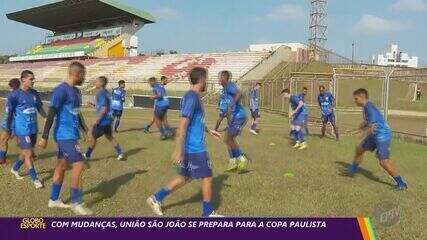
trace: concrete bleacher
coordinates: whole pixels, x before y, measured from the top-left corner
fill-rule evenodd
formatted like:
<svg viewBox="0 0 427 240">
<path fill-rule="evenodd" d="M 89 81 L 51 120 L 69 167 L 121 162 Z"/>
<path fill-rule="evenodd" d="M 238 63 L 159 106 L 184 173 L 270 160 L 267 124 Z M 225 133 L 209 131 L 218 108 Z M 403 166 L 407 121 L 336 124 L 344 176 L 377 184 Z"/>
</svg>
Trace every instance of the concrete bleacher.
<svg viewBox="0 0 427 240">
<path fill-rule="evenodd" d="M 122 58 L 98 59 L 90 59 L 81 61 L 87 66 L 87 80 L 90 81 L 101 75 L 109 77 L 111 81 L 116 81 L 122 79 L 135 84 L 133 86 L 140 86 L 136 83 L 145 83 L 148 78 L 154 76 L 158 77 L 162 75 L 172 78 L 173 82 L 186 82 L 189 70 L 197 66 L 206 68 L 209 72 L 209 80 L 216 83 L 218 74 L 221 70 L 228 70 L 232 72 L 234 80 L 237 80 L 271 54 L 264 52 L 228 52 L 226 53 L 177 54 L 171 54 L 158 56 L 154 55 Z M 10 79 L 18 76 L 23 69 L 28 69 L 34 72 L 39 85 L 45 82 L 47 86 L 51 86 L 47 83 L 55 84 L 66 77 L 67 69 L 67 65 L 72 61 L 48 61 L 29 63 L 20 63 L 0 64 L 0 81 L 2 85 Z"/>
</svg>

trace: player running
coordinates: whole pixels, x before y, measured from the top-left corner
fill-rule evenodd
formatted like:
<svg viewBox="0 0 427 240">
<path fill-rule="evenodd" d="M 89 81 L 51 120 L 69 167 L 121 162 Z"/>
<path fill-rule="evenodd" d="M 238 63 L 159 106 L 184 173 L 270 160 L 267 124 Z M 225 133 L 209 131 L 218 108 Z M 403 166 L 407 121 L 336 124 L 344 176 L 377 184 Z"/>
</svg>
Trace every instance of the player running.
<svg viewBox="0 0 427 240">
<path fill-rule="evenodd" d="M 214 211 L 211 201 L 212 199 L 212 171 L 205 141 L 205 132 L 218 139 L 222 136 L 217 131 L 208 129 L 205 124 L 205 115 L 202 101 L 199 95 L 206 90 L 207 72 L 205 69 L 197 67 L 192 69 L 189 75 L 189 79 L 191 84 L 191 88 L 183 97 L 181 101 L 181 116 L 178 134 L 174 156 L 174 160 L 176 164 L 180 165 L 179 176 L 174 178 L 163 188 L 147 199 L 147 203 L 156 215 L 163 215 L 162 208 L 162 202 L 169 194 L 195 179 L 202 179 L 202 195 L 203 199 L 202 208 L 202 217 L 219 217 Z"/>
<path fill-rule="evenodd" d="M 247 119 L 246 113 L 241 103 L 242 94 L 235 83 L 231 81 L 231 73 L 228 71 L 221 71 L 219 74 L 219 83 L 223 86 L 223 90 L 230 98 L 230 103 L 227 110 L 227 121 L 228 119 L 227 132 L 225 142 L 227 146 L 230 158 L 228 167 L 227 171 L 243 170 L 246 168 L 248 161 L 247 159 L 241 150 L 236 140 L 237 136 L 239 136 L 243 128 L 246 123 Z"/>
<path fill-rule="evenodd" d="M 145 125 L 144 127 L 144 131 L 145 133 L 149 133 L 151 127 L 155 122 L 155 118 L 153 113 L 153 117 L 150 123 Z M 166 88 L 166 85 L 170 82 L 169 78 L 165 77 L 167 76 L 162 76 L 161 78 L 161 82 L 164 88 L 165 86 Z M 165 118 L 165 122 L 168 124 L 167 118 L 167 114 L 166 112 Z M 153 112 L 155 111 L 155 107 L 154 105 Z"/>
<path fill-rule="evenodd" d="M 318 102 L 321 112 L 322 125 L 321 132 L 321 137 L 325 137 L 326 127 L 329 122 L 332 126 L 336 137 L 337 142 L 339 140 L 339 136 L 338 129 L 336 123 L 334 111 L 335 105 L 335 100 L 331 92 L 326 90 L 325 86 L 321 85 L 320 87 L 319 85 L 319 91 Z"/>
<path fill-rule="evenodd" d="M 120 144 L 116 140 L 113 135 L 112 130 L 112 124 L 113 120 L 111 108 L 111 99 L 110 94 L 106 88 L 108 80 L 105 76 L 101 76 L 96 79 L 95 84 L 98 91 L 96 95 L 96 101 L 95 106 L 97 114 L 98 115 L 94 123 L 88 136 L 88 144 L 89 146 L 83 157 L 87 159 L 90 159 L 93 151 L 96 147 L 97 139 L 101 137 L 101 136 L 105 136 L 109 142 L 113 145 L 117 156 L 117 160 L 121 161 L 125 159 Z"/>
<path fill-rule="evenodd" d="M 388 124 L 385 120 L 379 109 L 371 102 L 369 101 L 368 92 L 366 89 L 361 88 L 353 92 L 354 100 L 357 106 L 363 107 L 364 121 L 359 128 L 366 136 L 365 138 L 356 149 L 356 152 L 353 163 L 349 169 L 349 174 L 354 175 L 358 170 L 360 165 L 363 160 L 363 156 L 366 151 L 376 151 L 376 155 L 382 168 L 387 171 L 388 174 L 393 177 L 397 184 L 396 187 L 397 190 L 403 190 L 407 188 L 407 184 L 399 174 L 395 166 L 391 161 L 389 157 L 390 153 L 390 144 L 392 137 L 392 132 Z"/>
<path fill-rule="evenodd" d="M 252 88 L 249 94 L 249 108 L 251 113 L 252 121 L 251 126 L 249 130 L 249 132 L 255 135 L 258 135 L 259 130 L 257 126 L 259 122 L 260 115 L 259 110 L 259 89 L 260 89 L 262 85 L 259 81 L 252 86 Z"/>
<path fill-rule="evenodd" d="M 0 135 L 0 164 L 5 164 L 6 162 L 8 147 L 8 141 L 12 138 L 13 132 L 14 123 L 12 121 L 11 126 L 11 131 L 8 131 L 6 126 L 7 122 L 8 114 L 8 108 L 7 99 L 10 94 L 16 90 L 20 89 L 20 81 L 18 78 L 14 78 L 9 81 L 10 92 L 7 96 L 6 98 L 5 109 L 4 115 L 0 123 L 1 132 Z"/>
<path fill-rule="evenodd" d="M 299 95 L 300 99 L 304 102 L 305 106 L 303 114 L 305 115 L 305 119 L 304 126 L 305 133 L 308 137 L 309 134 L 308 123 L 309 112 L 309 109 L 306 103 L 305 98 L 307 95 L 308 91 L 307 87 L 303 87 L 302 90 L 301 94 Z"/>
<path fill-rule="evenodd" d="M 57 160 L 54 173 L 50 199 L 48 205 L 51 208 L 70 208 L 76 215 L 91 215 L 93 212 L 84 205 L 83 196 L 83 184 L 82 179 L 85 168 L 84 160 L 80 150 L 79 140 L 80 136 L 79 128 L 85 133 L 87 133 L 87 127 L 80 111 L 81 105 L 81 91 L 75 86 L 81 86 L 85 79 L 86 71 L 84 65 L 78 62 L 72 62 L 68 68 L 68 77 L 66 81 L 58 85 L 53 91 L 50 106 L 43 133 L 42 138 L 39 143 L 40 148 L 46 149 L 50 130 L 55 120 L 55 123 L 53 135 L 58 147 Z M 64 174 L 67 168 L 67 164 L 71 164 L 72 168 L 71 173 L 71 206 L 63 203 L 59 197 L 64 179 Z"/>
<path fill-rule="evenodd" d="M 19 174 L 19 170 L 24 163 L 27 166 L 29 175 L 36 189 L 42 188 L 43 184 L 39 180 L 34 166 L 33 159 L 34 154 L 33 149 L 36 143 L 38 130 L 37 117 L 37 112 L 39 112 L 42 117 L 46 117 L 46 114 L 43 108 L 43 104 L 37 91 L 33 89 L 35 77 L 33 73 L 28 70 L 24 70 L 21 74 L 21 81 L 20 88 L 10 93 L 7 100 L 8 117 L 6 123 L 6 129 L 10 134 L 13 128 L 14 133 L 17 137 L 18 141 L 18 145 L 21 150 L 21 152 L 18 158 L 15 162 L 10 172 L 18 179 L 23 179 Z"/>
<path fill-rule="evenodd" d="M 154 101 L 154 112 L 153 112 L 155 124 L 156 124 L 160 131 L 161 139 L 164 140 L 173 136 L 173 133 L 169 126 L 167 122 L 167 111 L 169 107 L 169 101 L 167 97 L 166 91 L 163 84 L 158 83 L 155 77 L 152 77 L 149 79 L 149 83 L 153 90 L 153 94 L 151 97 Z"/>
<path fill-rule="evenodd" d="M 125 82 L 124 80 L 120 80 L 118 83 L 118 87 L 113 89 L 112 92 L 112 104 L 111 102 L 112 113 L 114 125 L 114 130 L 117 134 L 123 112 L 126 97 Z"/>
<path fill-rule="evenodd" d="M 290 110 L 289 117 L 292 118 L 290 135 L 296 140 L 296 144 L 292 147 L 301 150 L 306 149 L 308 146 L 305 140 L 304 132 L 302 131 L 302 127 L 305 125 L 306 117 L 304 113 L 305 111 L 305 104 L 298 95 L 291 95 L 289 88 L 285 88 L 281 93 L 284 98 L 289 99 L 290 105 Z"/>
</svg>

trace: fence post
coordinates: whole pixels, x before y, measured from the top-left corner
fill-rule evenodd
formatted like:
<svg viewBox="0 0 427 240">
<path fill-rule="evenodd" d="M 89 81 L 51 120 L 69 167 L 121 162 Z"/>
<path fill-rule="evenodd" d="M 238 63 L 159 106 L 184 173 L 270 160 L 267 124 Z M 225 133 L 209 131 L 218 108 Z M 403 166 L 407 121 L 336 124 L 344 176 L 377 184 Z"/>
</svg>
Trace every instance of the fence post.
<svg viewBox="0 0 427 240">
<path fill-rule="evenodd" d="M 391 69 L 387 69 L 385 79 L 384 86 L 384 90 L 385 94 L 383 99 L 384 105 L 384 118 L 387 122 L 388 118 L 389 106 L 389 87 L 390 77 L 392 74 L 394 70 L 393 68 L 389 68 Z"/>
</svg>

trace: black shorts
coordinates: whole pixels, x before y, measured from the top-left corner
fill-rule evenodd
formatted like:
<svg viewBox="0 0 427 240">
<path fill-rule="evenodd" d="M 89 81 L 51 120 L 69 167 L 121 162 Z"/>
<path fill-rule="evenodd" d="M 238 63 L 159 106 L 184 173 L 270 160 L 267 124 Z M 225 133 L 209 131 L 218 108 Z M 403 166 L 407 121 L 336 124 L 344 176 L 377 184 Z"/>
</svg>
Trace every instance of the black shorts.
<svg viewBox="0 0 427 240">
<path fill-rule="evenodd" d="M 123 110 L 114 110 L 113 108 L 112 113 L 113 117 L 117 117 L 120 118 L 122 116 L 123 112 Z"/>
<path fill-rule="evenodd" d="M 104 135 L 107 137 L 112 137 L 112 126 L 110 123 L 109 125 L 101 126 L 102 125 L 97 125 L 93 128 L 92 132 L 92 136 L 96 139 L 97 139 Z"/>
</svg>

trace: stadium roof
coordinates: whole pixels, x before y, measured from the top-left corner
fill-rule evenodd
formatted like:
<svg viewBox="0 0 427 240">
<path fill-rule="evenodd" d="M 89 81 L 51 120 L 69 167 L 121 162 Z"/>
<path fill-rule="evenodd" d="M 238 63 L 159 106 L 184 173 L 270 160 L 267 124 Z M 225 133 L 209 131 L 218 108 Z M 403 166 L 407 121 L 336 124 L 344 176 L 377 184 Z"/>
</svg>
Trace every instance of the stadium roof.
<svg viewBox="0 0 427 240">
<path fill-rule="evenodd" d="M 128 22 L 132 19 L 138 19 L 147 24 L 156 22 L 154 18 L 150 13 L 123 4 L 115 0 L 64 0 L 62 1 L 54 1 L 48 4 L 34 7 L 16 12 L 6 14 L 8 19 L 16 21 L 33 26 L 57 32 L 63 32 L 73 30 L 80 30 L 86 28 L 88 29 L 98 27 L 99 24 L 106 25 L 113 24 L 121 21 Z"/>
</svg>

